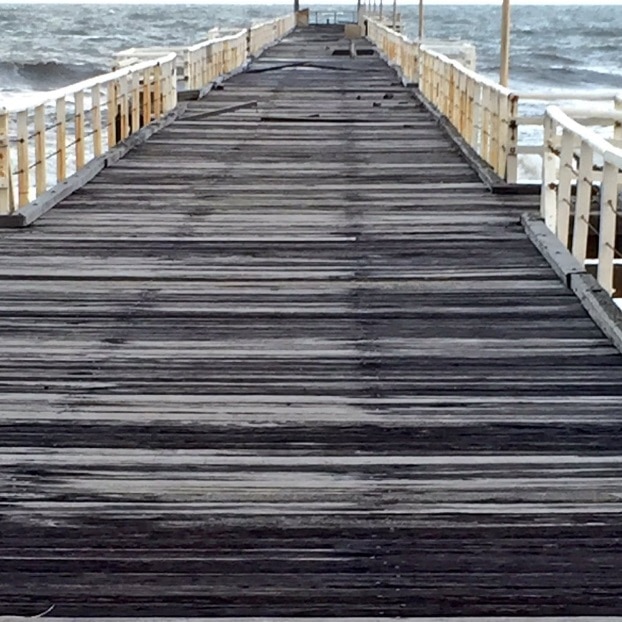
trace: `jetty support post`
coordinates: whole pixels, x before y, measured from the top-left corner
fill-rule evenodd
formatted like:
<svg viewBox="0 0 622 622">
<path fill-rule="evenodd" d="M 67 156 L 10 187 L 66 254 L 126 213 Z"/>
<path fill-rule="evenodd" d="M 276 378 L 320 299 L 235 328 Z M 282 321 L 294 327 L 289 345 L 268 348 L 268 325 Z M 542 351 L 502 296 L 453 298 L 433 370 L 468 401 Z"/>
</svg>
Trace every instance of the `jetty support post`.
<svg viewBox="0 0 622 622">
<path fill-rule="evenodd" d="M 419 42 L 422 42 L 424 35 L 424 0 L 419 0 L 418 26 L 418 36 Z"/>
<path fill-rule="evenodd" d="M 393 0 L 392 22 L 392 26 L 393 30 L 396 30 L 397 26 L 397 0 Z"/>
<path fill-rule="evenodd" d="M 510 0 L 503 0 L 502 8 L 501 43 L 500 83 L 502 86 L 507 87 L 509 83 L 510 49 L 511 21 L 510 10 Z"/>
<path fill-rule="evenodd" d="M 8 111 L 4 108 L 0 108 L 0 214 L 9 214 L 12 210 L 11 176 L 10 163 L 9 138 L 9 118 Z"/>
<path fill-rule="evenodd" d="M 294 12 L 297 13 L 300 11 L 300 0 L 294 0 Z"/>
</svg>

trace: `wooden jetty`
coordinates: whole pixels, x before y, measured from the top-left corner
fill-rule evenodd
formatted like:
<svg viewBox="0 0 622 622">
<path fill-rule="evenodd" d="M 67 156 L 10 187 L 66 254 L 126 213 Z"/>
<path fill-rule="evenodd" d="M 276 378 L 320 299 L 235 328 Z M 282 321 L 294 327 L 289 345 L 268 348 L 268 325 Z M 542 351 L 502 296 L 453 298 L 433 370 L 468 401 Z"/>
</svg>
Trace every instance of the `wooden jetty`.
<svg viewBox="0 0 622 622">
<path fill-rule="evenodd" d="M 570 620 L 575 616 L 619 616 L 622 599 L 622 408 L 622 358 L 526 235 L 520 214 L 538 208 L 537 196 L 492 193 L 411 87 L 406 89 L 376 53 L 351 57 L 340 29 L 311 27 L 296 31 L 204 99 L 186 104 L 177 119 L 41 217 L 32 228 L 1 230 L 0 371 L 0 614 L 32 616 L 54 606 L 49 619 L 411 618 L 436 620 L 485 616 Z"/>
</svg>

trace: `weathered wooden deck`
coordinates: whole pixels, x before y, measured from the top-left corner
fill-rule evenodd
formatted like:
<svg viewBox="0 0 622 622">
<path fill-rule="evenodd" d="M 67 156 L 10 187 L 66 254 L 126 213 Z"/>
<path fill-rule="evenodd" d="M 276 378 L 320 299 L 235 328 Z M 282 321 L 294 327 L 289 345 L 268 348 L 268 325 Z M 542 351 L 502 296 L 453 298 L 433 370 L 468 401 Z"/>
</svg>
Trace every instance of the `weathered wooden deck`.
<svg viewBox="0 0 622 622">
<path fill-rule="evenodd" d="M 286 616 L 619 615 L 622 596 L 622 406 L 622 360 L 525 237 L 518 217 L 535 199 L 491 196 L 448 140 L 379 58 L 331 56 L 337 37 L 320 29 L 296 34 L 205 100 L 191 105 L 186 115 L 256 100 L 259 108 L 174 123 L 27 230 L 0 232 L 1 297 L 0 304 L 0 614 L 33 615 L 55 604 L 54 616 Z M 314 66 L 267 70 L 303 58 Z"/>
</svg>

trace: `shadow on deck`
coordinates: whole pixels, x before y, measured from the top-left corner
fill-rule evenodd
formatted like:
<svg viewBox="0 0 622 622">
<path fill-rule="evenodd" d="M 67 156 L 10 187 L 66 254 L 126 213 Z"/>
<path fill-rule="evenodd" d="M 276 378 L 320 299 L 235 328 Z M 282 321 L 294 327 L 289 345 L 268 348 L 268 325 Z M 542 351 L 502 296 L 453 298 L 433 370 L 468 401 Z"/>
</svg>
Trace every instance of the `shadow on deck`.
<svg viewBox="0 0 622 622">
<path fill-rule="evenodd" d="M 102 174 L 27 230 L 1 232 L 0 393 L 0 560 L 0 614 L 33 615 L 55 604 L 54 616 L 264 616 L 617 615 L 622 594 L 621 359 L 524 235 L 518 217 L 535 199 L 490 195 L 454 146 L 378 57 L 332 55 L 336 35 L 315 29 L 292 36 L 205 100 L 192 103 L 182 118 Z M 190 116 L 255 100 L 258 106 L 204 118 Z"/>
</svg>

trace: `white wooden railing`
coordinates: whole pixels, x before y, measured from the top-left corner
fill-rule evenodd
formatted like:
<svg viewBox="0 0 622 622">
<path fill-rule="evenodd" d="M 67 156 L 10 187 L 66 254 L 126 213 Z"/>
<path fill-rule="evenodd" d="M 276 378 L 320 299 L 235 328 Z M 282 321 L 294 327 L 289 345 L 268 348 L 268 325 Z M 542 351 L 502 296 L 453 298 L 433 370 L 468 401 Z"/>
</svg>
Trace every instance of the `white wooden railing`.
<svg viewBox="0 0 622 622">
<path fill-rule="evenodd" d="M 404 35 L 396 31 L 384 23 L 367 17 L 367 37 L 382 53 L 391 66 L 397 69 L 407 83 L 415 83 L 419 81 L 419 43 L 409 39 Z"/>
<path fill-rule="evenodd" d="M 176 107 L 178 84 L 183 89 L 201 89 L 223 76 L 243 67 L 251 56 L 256 56 L 288 34 L 296 26 L 296 15 L 291 14 L 242 30 L 232 35 L 208 40 L 186 48 L 151 48 L 127 50 L 116 55 L 116 63 L 122 67 L 113 72 L 31 99 L 22 106 L 0 109 L 0 214 L 10 214 L 33 201 L 107 151 L 153 121 L 158 120 Z"/>
<path fill-rule="evenodd" d="M 603 128 L 610 128 L 613 122 L 610 113 L 615 111 L 617 105 L 616 100 L 619 91 L 611 89 L 599 90 L 552 90 L 540 92 L 530 91 L 519 93 L 520 105 L 518 119 L 519 134 L 518 151 L 519 161 L 525 163 L 529 157 L 529 166 L 523 166 L 523 174 L 530 175 L 530 181 L 540 180 L 541 166 L 541 161 L 544 151 L 543 129 L 545 108 L 549 105 L 555 105 L 563 109 L 579 105 L 586 106 L 585 110 L 575 110 L 573 118 L 580 121 L 582 125 L 592 127 L 601 133 Z"/>
<path fill-rule="evenodd" d="M 269 47 L 284 37 L 296 27 L 296 16 L 294 12 L 285 16 L 251 27 L 249 31 L 249 52 L 251 56 L 257 56 Z"/>
<path fill-rule="evenodd" d="M 185 49 L 185 67 L 184 71 L 187 89 L 199 89 L 211 83 L 218 77 L 230 73 L 244 65 L 247 59 L 247 49 L 248 45 L 247 36 L 248 31 L 244 29 L 232 35 L 215 39 L 204 41 Z"/>
<path fill-rule="evenodd" d="M 250 58 L 257 56 L 291 32 L 296 27 L 296 14 L 290 13 L 281 17 L 224 35 L 218 34 L 189 47 L 165 47 L 131 48 L 115 53 L 115 61 L 118 66 L 125 66 L 144 59 L 153 58 L 167 52 L 175 52 L 177 56 L 179 87 L 183 89 L 190 90 L 200 89 L 208 85 L 218 77 L 229 74 L 243 67 Z"/>
<path fill-rule="evenodd" d="M 609 293 L 614 294 L 615 264 L 622 256 L 616 242 L 620 198 L 619 194 L 622 166 L 622 149 L 616 146 L 622 138 L 622 112 L 611 112 L 610 121 L 615 124 L 614 137 L 612 141 L 605 139 L 573 118 L 587 116 L 589 111 L 564 112 L 559 107 L 551 106 L 546 111 L 544 122 L 544 151 L 541 211 L 546 224 L 572 253 L 581 264 L 586 264 L 589 235 L 598 239 L 597 276 L 599 282 Z M 618 99 L 618 105 L 622 107 L 622 100 Z"/>
<path fill-rule="evenodd" d="M 441 114 L 445 116 L 468 144 L 500 177 L 511 183 L 516 183 L 518 176 L 518 162 L 517 158 L 518 136 L 517 122 L 519 97 L 510 90 L 480 75 L 457 60 L 452 59 L 429 46 L 411 40 L 376 19 L 366 16 L 368 38 L 385 56 L 390 64 L 399 69 L 406 81 L 418 84 L 421 93 Z"/>
<path fill-rule="evenodd" d="M 508 89 L 466 68 L 460 63 L 422 45 L 419 52 L 419 62 L 420 68 L 419 89 L 422 94 L 440 113 L 444 115 L 476 153 L 502 178 L 511 183 L 516 183 L 518 172 L 517 152 L 518 134 L 517 122 L 518 110 L 518 96 Z"/>
<path fill-rule="evenodd" d="M 190 89 L 200 89 L 220 76 L 231 73 L 243 67 L 250 57 L 255 57 L 280 40 L 295 28 L 296 22 L 296 15 L 292 13 L 275 19 L 255 25 L 248 29 L 243 29 L 232 35 L 204 41 L 185 49 L 185 65 L 184 72 L 186 87 Z"/>
<path fill-rule="evenodd" d="M 175 108 L 177 101 L 175 73 L 175 54 L 170 54 L 161 58 L 148 61 L 41 95 L 13 108 L 0 108 L 0 214 L 9 214 L 45 193 L 49 188 L 66 180 L 69 175 L 82 169 L 90 160 L 99 156 L 153 121 L 157 120 Z"/>
</svg>

